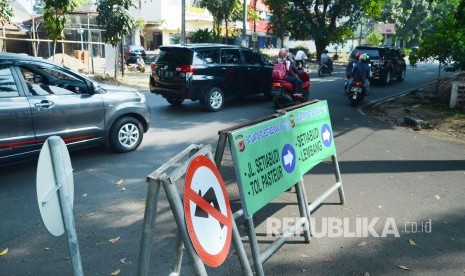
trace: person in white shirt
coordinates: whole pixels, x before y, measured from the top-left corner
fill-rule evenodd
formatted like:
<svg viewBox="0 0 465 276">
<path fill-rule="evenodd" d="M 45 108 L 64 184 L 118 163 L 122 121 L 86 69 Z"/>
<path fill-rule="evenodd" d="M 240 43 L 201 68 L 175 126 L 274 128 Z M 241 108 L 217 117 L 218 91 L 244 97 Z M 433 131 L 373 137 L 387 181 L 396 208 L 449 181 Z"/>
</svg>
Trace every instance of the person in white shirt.
<svg viewBox="0 0 465 276">
<path fill-rule="evenodd" d="M 298 50 L 295 56 L 295 59 L 297 67 L 300 68 L 298 67 L 304 68 L 306 58 L 307 60 L 308 58 L 303 50 Z"/>
</svg>

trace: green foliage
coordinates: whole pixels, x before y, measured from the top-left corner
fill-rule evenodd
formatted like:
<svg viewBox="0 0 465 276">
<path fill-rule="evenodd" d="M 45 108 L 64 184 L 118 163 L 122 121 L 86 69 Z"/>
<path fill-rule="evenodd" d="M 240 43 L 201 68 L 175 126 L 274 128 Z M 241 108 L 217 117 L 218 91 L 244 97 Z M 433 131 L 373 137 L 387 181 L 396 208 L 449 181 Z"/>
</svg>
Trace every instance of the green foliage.
<svg viewBox="0 0 465 276">
<path fill-rule="evenodd" d="M 0 0 L 0 24 L 10 23 L 10 19 L 13 15 L 13 10 L 11 6 L 8 1 L 9 0 Z"/>
<path fill-rule="evenodd" d="M 433 6 L 426 0 L 411 0 L 407 1 L 397 0 L 387 0 L 383 9 L 381 17 L 381 21 L 389 23 L 395 24 L 396 30 L 395 37 L 402 39 L 406 45 L 410 40 L 414 45 L 420 39 L 422 32 L 428 25 L 429 20 L 432 15 L 432 10 Z"/>
<path fill-rule="evenodd" d="M 97 0 L 97 10 L 99 14 L 97 18 L 98 23 L 104 27 L 106 31 L 105 34 L 105 41 L 115 47 L 116 47 L 121 40 L 121 38 L 124 34 L 124 36 L 129 35 L 132 29 L 134 29 L 136 25 L 135 20 L 129 13 L 129 8 L 135 6 L 131 0 Z"/>
<path fill-rule="evenodd" d="M 237 20 L 242 20 L 242 1 L 238 0 L 200 0 L 199 3 L 200 7 L 205 8 L 210 11 L 212 15 L 214 20 L 213 25 L 213 29 L 215 33 L 215 37 L 217 38 L 220 36 L 222 23 L 224 22 L 226 27 L 226 38 L 228 35 L 228 22 L 233 22 Z"/>
<path fill-rule="evenodd" d="M 308 52 L 308 48 L 307 46 L 303 44 L 298 44 L 300 45 L 296 45 L 294 48 L 296 51 L 301 50 L 305 50 L 303 51 L 307 50 Z"/>
<path fill-rule="evenodd" d="M 412 52 L 409 57 L 411 66 L 415 66 L 418 61 L 426 61 L 431 59 L 438 60 L 443 67 L 451 68 L 451 67 L 465 69 L 465 30 L 451 12 L 444 19 L 435 21 L 433 27 L 434 31 L 428 33 L 424 35 L 418 49 Z"/>
<path fill-rule="evenodd" d="M 368 44 L 374 45 L 376 46 L 381 45 L 382 39 L 383 41 L 383 35 L 379 32 L 374 30 L 368 34 L 365 39 Z"/>
<path fill-rule="evenodd" d="M 146 22 L 143 18 L 139 18 L 134 21 L 134 29 L 144 30 L 143 29 L 145 28 Z M 143 32 L 140 33 L 143 34 Z"/>
<path fill-rule="evenodd" d="M 214 32 L 213 30 L 210 30 L 207 28 L 203 29 L 200 29 L 190 35 L 190 41 L 193 43 L 211 43 L 215 41 Z"/>
<path fill-rule="evenodd" d="M 44 24 L 49 38 L 53 40 L 55 44 L 57 40 L 65 38 L 63 32 L 69 13 L 73 11 L 77 3 L 73 0 L 45 0 L 44 15 Z"/>
<path fill-rule="evenodd" d="M 350 0 L 328 1 L 294 0 L 266 0 L 265 2 L 270 8 L 272 14 L 271 21 L 271 29 L 273 33 L 282 40 L 287 33 L 291 33 L 291 38 L 298 40 L 314 39 L 317 50 L 317 56 L 320 56 L 322 51 L 331 43 L 340 43 L 352 33 L 352 29 L 359 23 L 362 16 L 369 16 L 378 17 L 381 11 L 383 0 L 362 0 L 354 1 Z"/>
<path fill-rule="evenodd" d="M 292 10 L 287 0 L 265 0 L 264 3 L 269 7 L 272 14 L 270 18 L 270 24 L 267 30 L 272 32 L 274 36 L 278 37 L 281 41 L 281 47 L 283 47 L 282 42 L 283 44 L 284 37 L 288 35 L 290 31 L 287 26 L 291 23 L 291 14 Z"/>
</svg>

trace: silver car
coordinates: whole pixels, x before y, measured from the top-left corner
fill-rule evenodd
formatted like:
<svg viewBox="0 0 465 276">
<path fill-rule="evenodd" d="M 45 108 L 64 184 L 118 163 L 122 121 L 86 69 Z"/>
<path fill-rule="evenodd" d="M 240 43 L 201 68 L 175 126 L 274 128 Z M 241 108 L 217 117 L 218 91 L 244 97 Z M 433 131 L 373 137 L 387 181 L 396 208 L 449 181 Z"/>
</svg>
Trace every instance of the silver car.
<svg viewBox="0 0 465 276">
<path fill-rule="evenodd" d="M 21 160 L 37 157 L 45 140 L 52 135 L 58 135 L 64 140 L 70 150 L 75 149 L 103 145 L 107 146 L 118 152 L 129 152 L 138 148 L 142 140 L 144 133 L 148 131 L 150 123 L 150 110 L 146 103 L 145 96 L 134 89 L 126 87 L 100 84 L 84 76 L 66 68 L 45 60 L 24 55 L 5 53 L 0 53 L 0 166 Z"/>
</svg>

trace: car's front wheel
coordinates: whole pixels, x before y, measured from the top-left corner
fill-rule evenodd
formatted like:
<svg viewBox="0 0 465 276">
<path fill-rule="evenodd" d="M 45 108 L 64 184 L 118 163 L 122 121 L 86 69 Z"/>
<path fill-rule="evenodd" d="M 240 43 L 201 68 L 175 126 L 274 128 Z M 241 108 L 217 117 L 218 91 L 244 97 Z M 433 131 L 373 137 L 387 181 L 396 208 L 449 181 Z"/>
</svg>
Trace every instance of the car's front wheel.
<svg viewBox="0 0 465 276">
<path fill-rule="evenodd" d="M 391 79 L 391 72 L 389 71 L 387 71 L 385 75 L 384 82 L 383 80 L 384 85 L 388 85 L 390 83 Z"/>
<path fill-rule="evenodd" d="M 217 111 L 221 109 L 224 103 L 224 94 L 222 90 L 220 88 L 215 87 L 211 89 L 206 93 L 205 97 L 204 104 L 208 111 Z"/>
<path fill-rule="evenodd" d="M 406 73 L 406 69 L 402 69 L 401 75 L 397 77 L 398 82 L 399 81 L 403 81 L 405 78 Z"/>
<path fill-rule="evenodd" d="M 138 148 L 142 141 L 143 135 L 143 129 L 141 123 L 137 119 L 132 117 L 127 116 L 119 119 L 114 123 L 112 128 L 110 132 L 109 142 L 112 149 L 117 152 L 122 153 L 133 151 Z"/>
</svg>

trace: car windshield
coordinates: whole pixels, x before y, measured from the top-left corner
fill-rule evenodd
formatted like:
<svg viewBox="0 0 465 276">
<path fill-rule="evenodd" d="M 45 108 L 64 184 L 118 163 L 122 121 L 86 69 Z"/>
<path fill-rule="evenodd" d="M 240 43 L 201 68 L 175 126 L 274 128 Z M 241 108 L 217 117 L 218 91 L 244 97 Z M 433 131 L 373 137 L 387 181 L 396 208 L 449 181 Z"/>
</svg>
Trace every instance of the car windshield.
<svg viewBox="0 0 465 276">
<path fill-rule="evenodd" d="M 179 48 L 162 48 L 155 62 L 157 64 L 167 64 L 169 63 L 179 65 L 190 65 L 192 62 L 193 53 L 191 50 Z"/>
</svg>

